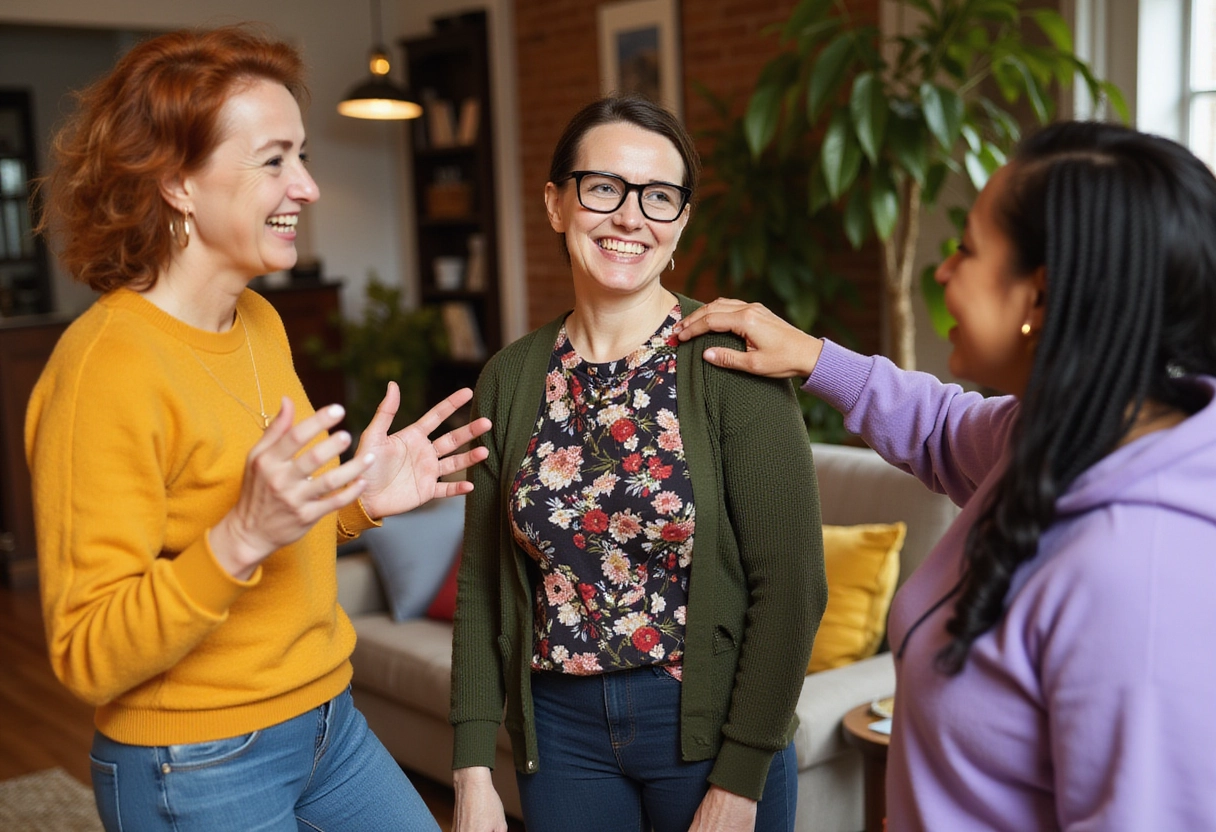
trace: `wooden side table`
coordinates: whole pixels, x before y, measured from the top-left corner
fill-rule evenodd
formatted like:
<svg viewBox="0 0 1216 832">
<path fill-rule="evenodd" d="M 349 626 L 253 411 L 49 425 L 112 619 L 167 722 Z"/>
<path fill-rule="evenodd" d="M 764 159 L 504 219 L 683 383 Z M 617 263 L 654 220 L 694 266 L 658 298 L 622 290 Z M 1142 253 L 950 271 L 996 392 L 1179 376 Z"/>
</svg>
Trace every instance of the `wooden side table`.
<svg viewBox="0 0 1216 832">
<path fill-rule="evenodd" d="M 862 752 L 864 769 L 865 829 L 868 832 L 882 832 L 885 827 L 885 781 L 889 735 L 871 731 L 868 725 L 881 719 L 870 712 L 870 703 L 864 703 L 850 710 L 843 719 L 844 741 Z"/>
</svg>

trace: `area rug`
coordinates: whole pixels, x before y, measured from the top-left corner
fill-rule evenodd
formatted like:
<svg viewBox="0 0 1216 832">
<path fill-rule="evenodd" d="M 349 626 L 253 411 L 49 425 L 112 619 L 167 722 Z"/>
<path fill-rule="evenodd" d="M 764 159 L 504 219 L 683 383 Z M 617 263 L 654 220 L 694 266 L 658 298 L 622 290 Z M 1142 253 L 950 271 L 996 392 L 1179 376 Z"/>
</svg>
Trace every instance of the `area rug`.
<svg viewBox="0 0 1216 832">
<path fill-rule="evenodd" d="M 0 830 L 7 832 L 103 832 L 91 789 L 81 784 L 59 767 L 0 782 Z"/>
</svg>

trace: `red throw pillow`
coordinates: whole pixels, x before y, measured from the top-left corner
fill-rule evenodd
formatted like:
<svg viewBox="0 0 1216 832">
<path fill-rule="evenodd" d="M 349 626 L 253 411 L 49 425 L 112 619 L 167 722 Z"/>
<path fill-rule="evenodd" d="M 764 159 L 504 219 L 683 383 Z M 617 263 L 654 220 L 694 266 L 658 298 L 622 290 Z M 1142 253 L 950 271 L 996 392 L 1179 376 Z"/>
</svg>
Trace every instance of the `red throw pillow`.
<svg viewBox="0 0 1216 832">
<path fill-rule="evenodd" d="M 458 548 L 454 561 L 442 586 L 426 611 L 426 616 L 436 620 L 453 621 L 457 595 L 457 580 L 461 559 L 462 550 Z"/>
</svg>

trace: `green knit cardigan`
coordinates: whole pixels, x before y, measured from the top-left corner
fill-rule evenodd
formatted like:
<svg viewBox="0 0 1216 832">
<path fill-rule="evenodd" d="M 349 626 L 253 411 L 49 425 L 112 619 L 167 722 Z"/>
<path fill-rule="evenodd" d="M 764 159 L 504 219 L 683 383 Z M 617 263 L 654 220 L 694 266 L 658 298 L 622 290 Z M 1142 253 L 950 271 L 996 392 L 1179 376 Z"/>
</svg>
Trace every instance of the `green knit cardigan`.
<svg viewBox="0 0 1216 832">
<path fill-rule="evenodd" d="M 794 711 L 827 595 L 817 483 L 810 447 L 791 383 L 717 368 L 700 359 L 702 349 L 712 345 L 742 347 L 734 336 L 710 335 L 681 344 L 678 350 L 677 405 L 697 514 L 688 603 L 681 710 L 681 754 L 688 762 L 716 758 L 709 781 L 739 795 L 760 799 L 772 757 L 789 743 L 797 724 Z M 455 731 L 453 768 L 494 765 L 497 728 L 505 718 L 517 770 L 530 774 L 540 767 L 530 689 L 534 595 L 525 553 L 514 542 L 506 517 L 509 493 L 532 436 L 544 394 L 545 374 L 564 315 L 500 351 L 487 365 L 477 385 L 473 417 L 488 416 L 495 426 L 483 439 L 489 458 L 471 470 L 475 489 L 467 500 L 464 544 L 454 625 L 451 719 Z M 685 316 L 701 304 L 679 297 Z"/>
</svg>

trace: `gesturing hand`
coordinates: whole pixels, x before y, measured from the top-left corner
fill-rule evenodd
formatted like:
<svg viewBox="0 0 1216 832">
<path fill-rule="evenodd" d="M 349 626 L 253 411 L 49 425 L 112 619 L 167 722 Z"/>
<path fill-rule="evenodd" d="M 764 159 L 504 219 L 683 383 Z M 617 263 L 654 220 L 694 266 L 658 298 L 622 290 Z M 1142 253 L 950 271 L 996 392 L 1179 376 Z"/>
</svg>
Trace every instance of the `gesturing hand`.
<svg viewBox="0 0 1216 832">
<path fill-rule="evenodd" d="M 720 298 L 707 305 L 699 308 L 677 324 L 675 330 L 680 340 L 685 341 L 709 331 L 732 332 L 742 337 L 747 343 L 747 352 L 717 347 L 705 350 L 703 358 L 714 365 L 774 378 L 806 378 L 813 371 L 822 348 L 822 341 L 798 329 L 782 319 L 761 304 Z"/>
<path fill-rule="evenodd" d="M 434 497 L 447 497 L 472 491 L 472 484 L 466 481 L 444 482 L 438 478 L 467 468 L 485 458 L 489 452 L 480 446 L 462 454 L 454 454 L 458 449 L 490 429 L 490 420 L 483 418 L 445 434 L 432 442 L 428 437 L 441 423 L 471 399 L 472 391 L 466 388 L 453 393 L 412 424 L 391 435 L 387 433 L 399 406 L 400 394 L 397 384 L 390 381 L 386 395 L 361 438 L 356 459 L 371 451 L 376 458 L 363 476 L 368 485 L 362 495 L 363 506 L 372 517 L 377 518 L 401 513 L 424 504 Z"/>
<path fill-rule="evenodd" d="M 363 452 L 352 460 L 313 478 L 317 471 L 349 447 L 351 436 L 343 430 L 326 437 L 305 451 L 306 445 L 338 423 L 345 413 L 339 405 L 327 406 L 293 427 L 294 407 L 290 399 L 282 398 L 280 411 L 247 456 L 238 502 L 209 532 L 209 541 L 216 558 L 228 572 L 242 581 L 251 575 L 259 563 L 276 550 L 302 537 L 319 518 L 356 500 L 367 485 L 361 477 L 373 462 L 371 454 Z"/>
</svg>

